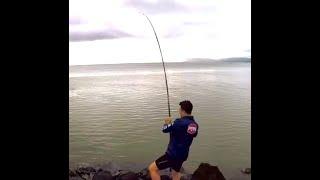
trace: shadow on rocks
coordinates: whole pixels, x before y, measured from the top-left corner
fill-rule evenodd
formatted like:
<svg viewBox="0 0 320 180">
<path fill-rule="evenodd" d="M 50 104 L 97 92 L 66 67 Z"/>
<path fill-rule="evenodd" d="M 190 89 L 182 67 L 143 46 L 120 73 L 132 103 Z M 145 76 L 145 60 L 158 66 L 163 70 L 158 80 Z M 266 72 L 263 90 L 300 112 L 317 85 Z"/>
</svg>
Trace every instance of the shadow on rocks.
<svg viewBox="0 0 320 180">
<path fill-rule="evenodd" d="M 129 171 L 130 172 L 122 173 L 115 179 L 120 180 L 139 180 L 139 178 L 137 174 L 133 172 Z"/>
<path fill-rule="evenodd" d="M 115 179 L 111 174 L 110 172 L 106 171 L 98 171 L 100 172 L 95 173 L 92 179 L 93 180 L 115 180 Z"/>
</svg>

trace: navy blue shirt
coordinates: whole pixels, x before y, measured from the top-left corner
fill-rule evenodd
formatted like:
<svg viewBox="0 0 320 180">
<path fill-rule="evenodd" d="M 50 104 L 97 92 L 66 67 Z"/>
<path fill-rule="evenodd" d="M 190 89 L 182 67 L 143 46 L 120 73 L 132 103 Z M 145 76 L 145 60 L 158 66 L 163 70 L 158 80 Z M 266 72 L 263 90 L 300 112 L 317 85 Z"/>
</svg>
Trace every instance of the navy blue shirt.
<svg viewBox="0 0 320 180">
<path fill-rule="evenodd" d="M 170 133 L 170 140 L 167 149 L 166 154 L 172 159 L 177 160 L 181 160 L 185 161 L 188 158 L 189 150 L 193 140 L 193 138 L 197 136 L 199 127 L 192 116 L 184 116 L 183 118 L 179 118 L 174 121 L 173 123 L 169 124 L 164 124 L 162 131 L 165 133 Z"/>
</svg>

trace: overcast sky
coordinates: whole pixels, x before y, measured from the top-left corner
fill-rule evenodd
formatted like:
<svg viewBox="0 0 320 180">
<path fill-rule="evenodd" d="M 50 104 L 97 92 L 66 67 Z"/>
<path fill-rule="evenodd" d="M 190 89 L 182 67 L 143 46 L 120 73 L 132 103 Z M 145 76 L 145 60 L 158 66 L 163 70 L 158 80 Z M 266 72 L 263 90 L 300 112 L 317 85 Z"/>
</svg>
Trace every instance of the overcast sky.
<svg viewBox="0 0 320 180">
<path fill-rule="evenodd" d="M 158 35 L 165 62 L 184 61 L 189 58 L 211 58 L 215 59 L 233 57 L 251 57 L 251 4 L 250 0 L 69 0 L 69 59 L 70 65 L 89 64 L 104 64 L 127 63 L 154 62 L 161 62 L 161 58 L 156 40 L 150 24 L 147 20 L 140 12 L 145 13 L 151 20 Z"/>
</svg>

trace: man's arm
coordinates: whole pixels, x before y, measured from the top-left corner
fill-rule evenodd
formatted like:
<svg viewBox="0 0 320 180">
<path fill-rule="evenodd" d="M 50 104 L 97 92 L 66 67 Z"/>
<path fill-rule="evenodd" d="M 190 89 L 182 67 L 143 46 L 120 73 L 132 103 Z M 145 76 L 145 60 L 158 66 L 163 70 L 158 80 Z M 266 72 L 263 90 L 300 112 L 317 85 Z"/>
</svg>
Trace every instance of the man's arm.
<svg viewBox="0 0 320 180">
<path fill-rule="evenodd" d="M 168 124 L 164 124 L 162 129 L 163 133 L 167 133 L 172 131 L 173 129 L 174 131 L 175 126 L 175 122 Z"/>
<path fill-rule="evenodd" d="M 165 124 L 164 124 L 162 129 L 163 133 L 167 133 L 170 132 L 175 129 L 177 125 L 176 121 L 172 122 L 172 118 L 171 117 L 167 117 L 166 119 L 165 117 Z"/>
<path fill-rule="evenodd" d="M 194 136 L 195 137 L 197 137 L 199 130 L 199 125 L 197 123 L 197 130 Z"/>
</svg>

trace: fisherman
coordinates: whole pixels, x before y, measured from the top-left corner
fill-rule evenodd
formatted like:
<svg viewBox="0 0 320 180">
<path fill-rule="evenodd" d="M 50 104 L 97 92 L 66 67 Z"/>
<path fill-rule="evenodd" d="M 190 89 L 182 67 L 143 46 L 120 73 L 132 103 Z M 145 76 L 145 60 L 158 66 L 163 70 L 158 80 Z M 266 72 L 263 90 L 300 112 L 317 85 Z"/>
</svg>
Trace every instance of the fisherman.
<svg viewBox="0 0 320 180">
<path fill-rule="evenodd" d="M 165 118 L 165 123 L 162 129 L 163 133 L 170 133 L 170 140 L 165 154 L 160 157 L 155 161 L 149 165 L 149 170 L 152 180 L 160 180 L 159 170 L 162 170 L 167 168 L 171 168 L 172 176 L 172 180 L 179 180 L 181 176 L 180 172 L 183 162 L 187 160 L 189 152 L 189 149 L 192 143 L 193 139 L 197 136 L 199 127 L 193 116 L 191 115 L 193 107 L 192 102 L 186 100 L 179 103 L 180 107 L 179 110 L 180 118 L 177 118 L 173 123 L 171 117 Z"/>
</svg>

